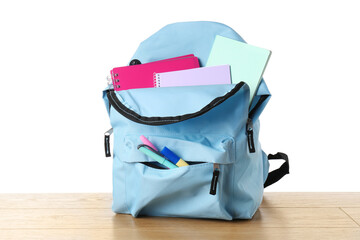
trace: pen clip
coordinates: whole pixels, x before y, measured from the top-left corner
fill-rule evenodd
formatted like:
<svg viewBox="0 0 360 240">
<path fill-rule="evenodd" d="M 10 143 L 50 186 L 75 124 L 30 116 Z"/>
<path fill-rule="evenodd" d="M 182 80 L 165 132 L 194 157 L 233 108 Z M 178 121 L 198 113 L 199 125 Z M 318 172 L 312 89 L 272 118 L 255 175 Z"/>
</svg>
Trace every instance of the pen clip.
<svg viewBox="0 0 360 240">
<path fill-rule="evenodd" d="M 158 151 L 153 148 L 150 146 L 146 144 L 140 144 L 137 146 L 137 150 L 138 149 L 142 147 L 144 147 L 148 149 L 156 154 L 157 154 L 162 157 L 166 159 L 167 159 L 165 156 Z"/>
</svg>

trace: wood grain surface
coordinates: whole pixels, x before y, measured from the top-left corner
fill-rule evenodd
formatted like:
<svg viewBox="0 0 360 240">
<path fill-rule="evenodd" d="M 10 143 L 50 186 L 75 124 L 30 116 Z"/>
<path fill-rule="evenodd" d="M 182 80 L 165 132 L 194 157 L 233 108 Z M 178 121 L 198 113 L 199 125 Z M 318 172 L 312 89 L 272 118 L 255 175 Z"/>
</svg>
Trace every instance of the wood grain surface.
<svg viewBox="0 0 360 240">
<path fill-rule="evenodd" d="M 60 239 L 160 239 L 272 239 L 276 238 L 287 239 L 360 239 L 360 193 L 265 193 L 262 205 L 251 220 L 222 221 L 218 220 L 148 217 L 133 218 L 131 215 L 115 214 L 111 211 L 111 194 L 107 193 L 75 194 L 0 194 L 0 239 Z"/>
</svg>

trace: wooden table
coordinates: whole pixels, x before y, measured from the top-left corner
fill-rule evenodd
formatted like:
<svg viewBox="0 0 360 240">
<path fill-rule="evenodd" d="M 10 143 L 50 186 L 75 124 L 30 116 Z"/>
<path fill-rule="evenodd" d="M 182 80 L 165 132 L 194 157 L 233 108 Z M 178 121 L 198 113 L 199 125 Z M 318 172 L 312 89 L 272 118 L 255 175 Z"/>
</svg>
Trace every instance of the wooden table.
<svg viewBox="0 0 360 240">
<path fill-rule="evenodd" d="M 225 239 L 279 239 L 283 240 L 300 239 L 306 240 L 311 239 L 321 240 L 326 239 L 353 239 L 360 240 L 360 193 L 265 193 L 263 203 L 252 220 L 244 220 L 230 221 L 171 218 L 154 218 L 150 217 L 134 218 L 128 215 L 114 214 L 111 210 L 111 194 L 0 194 L 0 239 L 44 239 L 48 240 L 55 239 L 99 239 L 103 240 L 110 239 Z"/>
</svg>

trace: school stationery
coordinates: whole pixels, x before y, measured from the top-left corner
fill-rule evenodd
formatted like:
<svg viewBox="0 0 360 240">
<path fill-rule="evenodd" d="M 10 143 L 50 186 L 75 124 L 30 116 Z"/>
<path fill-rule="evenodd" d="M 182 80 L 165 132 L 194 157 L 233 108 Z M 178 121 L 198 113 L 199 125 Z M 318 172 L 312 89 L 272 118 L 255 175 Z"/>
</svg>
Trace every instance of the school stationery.
<svg viewBox="0 0 360 240">
<path fill-rule="evenodd" d="M 156 74 L 155 83 L 156 87 L 163 87 L 186 86 L 202 85 L 225 84 L 231 84 L 230 67 L 229 65 L 219 65 L 221 66 L 204 67 L 178 71 L 159 73 Z"/>
<path fill-rule="evenodd" d="M 169 149 L 166 147 L 164 147 L 161 152 L 166 158 L 179 167 L 188 166 L 189 164 L 184 161 L 184 160 L 179 157 Z"/>
<path fill-rule="evenodd" d="M 223 36 L 217 35 L 213 44 L 206 66 L 211 66 L 223 64 L 230 64 L 231 72 L 232 83 L 234 84 L 238 83 L 242 81 L 247 83 L 250 88 L 250 104 L 261 80 L 264 71 L 271 54 L 270 50 L 265 49 L 250 45 L 243 42 L 231 39 Z"/>
<path fill-rule="evenodd" d="M 158 151 L 158 149 L 146 138 L 143 134 L 142 136 L 141 134 L 140 139 L 143 143 L 144 144 L 149 146 L 155 150 Z"/>
<path fill-rule="evenodd" d="M 199 63 L 198 58 L 191 55 L 186 55 L 184 56 L 147 63 L 143 64 L 114 68 L 111 72 L 112 79 L 114 88 L 117 91 L 130 89 L 141 88 L 151 88 L 155 87 L 154 78 L 156 73 L 181 70 L 195 68 L 199 67 Z"/>
<path fill-rule="evenodd" d="M 156 153 L 156 152 L 149 150 L 149 147 L 147 145 L 143 144 L 140 145 L 138 145 L 138 150 L 139 150 L 145 154 L 152 159 L 167 167 L 171 169 L 176 168 L 178 168 L 179 167 L 164 158 Z"/>
<path fill-rule="evenodd" d="M 111 70 L 109 75 L 106 77 L 107 85 L 113 84 L 114 77 L 113 70 Z M 194 57 L 194 54 L 189 54 L 187 55 L 186 55 L 178 57 L 167 59 L 157 61 L 157 62 L 166 61 L 177 59 L 188 57 Z M 141 63 L 138 59 L 134 59 L 130 61 L 129 66 L 136 65 L 142 64 Z M 117 77 L 117 74 L 116 75 Z"/>
</svg>

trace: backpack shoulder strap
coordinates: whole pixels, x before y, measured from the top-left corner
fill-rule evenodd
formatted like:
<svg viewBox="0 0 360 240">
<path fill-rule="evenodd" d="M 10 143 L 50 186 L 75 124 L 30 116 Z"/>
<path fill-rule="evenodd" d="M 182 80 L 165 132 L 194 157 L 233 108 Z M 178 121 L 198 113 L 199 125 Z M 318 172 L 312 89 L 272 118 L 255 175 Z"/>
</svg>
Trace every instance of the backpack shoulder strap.
<svg viewBox="0 0 360 240">
<path fill-rule="evenodd" d="M 278 181 L 287 174 L 289 174 L 289 161 L 288 157 L 285 153 L 279 152 L 275 154 L 269 154 L 268 156 L 268 160 L 285 160 L 285 162 L 277 169 L 270 172 L 269 173 L 267 178 L 264 184 L 264 188 L 265 188 L 277 182 Z"/>
</svg>

